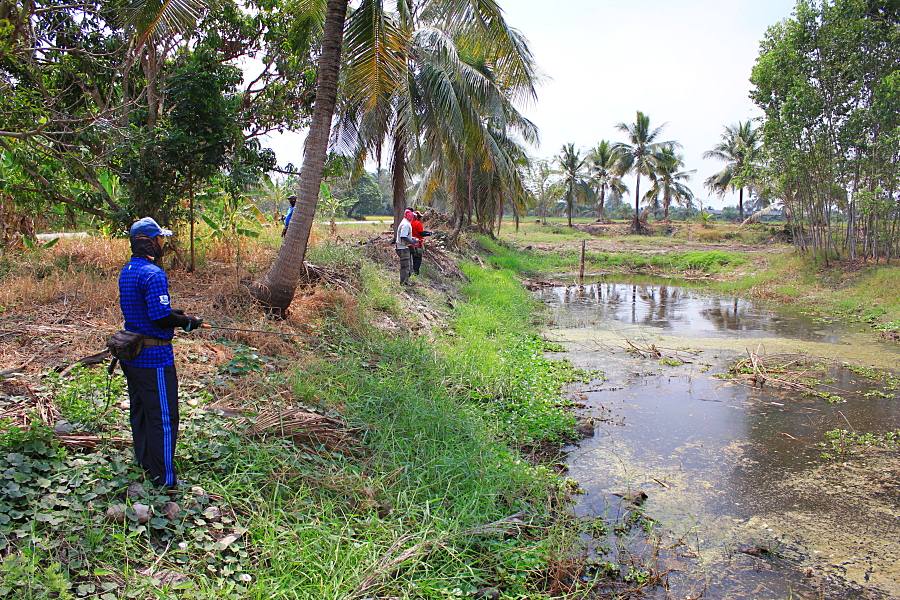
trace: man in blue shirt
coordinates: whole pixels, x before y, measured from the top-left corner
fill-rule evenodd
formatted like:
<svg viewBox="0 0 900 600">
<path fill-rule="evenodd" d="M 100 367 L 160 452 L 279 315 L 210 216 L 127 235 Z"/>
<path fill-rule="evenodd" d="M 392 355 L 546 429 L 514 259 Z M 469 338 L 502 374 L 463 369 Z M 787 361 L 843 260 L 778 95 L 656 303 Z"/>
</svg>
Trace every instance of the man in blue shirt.
<svg viewBox="0 0 900 600">
<path fill-rule="evenodd" d="M 122 269 L 119 279 L 120 305 L 125 321 L 124 330 L 143 335 L 143 348 L 135 359 L 121 361 L 126 378 L 130 402 L 130 418 L 136 459 L 156 485 L 174 487 L 178 482 L 174 466 L 174 459 L 179 421 L 177 397 L 178 387 L 172 344 L 175 326 L 189 332 L 202 326 L 202 319 L 185 315 L 183 311 L 172 310 L 166 273 L 159 265 L 166 239 L 172 232 L 159 226 L 155 220 L 148 217 L 136 221 L 130 229 L 131 259 Z"/>
<path fill-rule="evenodd" d="M 284 219 L 284 226 L 281 235 L 283 237 L 285 236 L 294 211 L 297 198 L 297 196 L 292 194 L 287 198 L 289 202 L 290 206 L 286 215 Z"/>
</svg>

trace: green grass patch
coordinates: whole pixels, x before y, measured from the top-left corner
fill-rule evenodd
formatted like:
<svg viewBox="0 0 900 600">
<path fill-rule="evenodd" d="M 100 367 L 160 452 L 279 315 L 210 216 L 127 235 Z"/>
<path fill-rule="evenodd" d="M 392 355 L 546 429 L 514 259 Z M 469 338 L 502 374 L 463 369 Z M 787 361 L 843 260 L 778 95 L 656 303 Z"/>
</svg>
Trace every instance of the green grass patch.
<svg viewBox="0 0 900 600">
<path fill-rule="evenodd" d="M 455 335 L 447 341 L 446 357 L 459 389 L 492 418 L 494 429 L 513 445 L 534 445 L 549 441 L 558 443 L 572 434 L 574 419 L 560 398 L 560 387 L 579 376 L 568 362 L 547 359 L 543 353 L 557 349 L 540 339 L 533 323 L 534 313 L 541 308 L 538 302 L 522 287 L 511 270 L 487 270 L 465 263 L 462 267 L 470 282 L 462 290 L 468 301 L 458 308 L 453 324 Z"/>
<path fill-rule="evenodd" d="M 868 432 L 859 433 L 841 429 L 836 429 L 825 432 L 824 437 L 825 441 L 818 444 L 822 450 L 821 457 L 827 459 L 831 458 L 844 457 L 862 452 L 867 449 L 876 448 L 895 450 L 900 446 L 900 429 L 880 434 Z"/>
<path fill-rule="evenodd" d="M 670 252 L 662 254 L 647 254 L 635 252 L 587 252 L 585 259 L 587 272 L 615 270 L 626 272 L 655 271 L 673 274 L 695 271 L 706 273 L 715 273 L 747 263 L 746 258 L 739 253 L 720 250 Z M 478 240 L 488 255 L 488 262 L 498 268 L 511 270 L 517 273 L 531 275 L 559 272 L 571 272 L 579 267 L 579 251 L 574 249 L 559 251 L 538 251 L 519 249 L 482 235 Z"/>
</svg>

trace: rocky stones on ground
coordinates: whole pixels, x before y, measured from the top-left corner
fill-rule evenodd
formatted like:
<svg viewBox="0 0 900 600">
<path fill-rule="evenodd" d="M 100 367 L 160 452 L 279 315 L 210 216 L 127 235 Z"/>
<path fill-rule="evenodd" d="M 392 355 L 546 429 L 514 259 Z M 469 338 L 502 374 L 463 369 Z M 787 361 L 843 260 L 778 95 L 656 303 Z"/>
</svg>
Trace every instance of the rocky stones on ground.
<svg viewBox="0 0 900 600">
<path fill-rule="evenodd" d="M 124 522 L 126 517 L 125 510 L 125 506 L 122 504 L 113 504 L 108 507 L 105 513 L 105 516 L 108 521 L 116 523 L 120 523 Z"/>
<path fill-rule="evenodd" d="M 54 432 L 58 435 L 68 435 L 73 433 L 75 428 L 72 424 L 65 420 L 58 420 L 54 426 Z"/>
<path fill-rule="evenodd" d="M 131 505 L 138 523 L 143 524 L 147 523 L 151 517 L 150 507 L 148 505 L 140 503 L 136 503 Z"/>
<path fill-rule="evenodd" d="M 129 499 L 134 500 L 142 498 L 146 495 L 146 491 L 142 482 L 133 482 L 128 486 L 126 494 Z"/>
<path fill-rule="evenodd" d="M 586 438 L 593 437 L 595 433 L 595 428 L 594 424 L 593 419 L 580 419 L 576 426 L 576 431 L 580 438 Z"/>
<path fill-rule="evenodd" d="M 162 515 L 171 520 L 175 520 L 179 515 L 181 510 L 179 505 L 176 502 L 170 501 L 164 504 L 162 508 Z"/>
<path fill-rule="evenodd" d="M 208 521 L 213 522 L 218 522 L 221 518 L 221 509 L 217 506 L 208 506 L 203 512 L 203 517 Z"/>
<path fill-rule="evenodd" d="M 767 548 L 763 546 L 757 545 L 745 545 L 738 548 L 738 552 L 744 554 L 755 557 L 761 558 L 771 556 L 771 551 Z"/>
</svg>

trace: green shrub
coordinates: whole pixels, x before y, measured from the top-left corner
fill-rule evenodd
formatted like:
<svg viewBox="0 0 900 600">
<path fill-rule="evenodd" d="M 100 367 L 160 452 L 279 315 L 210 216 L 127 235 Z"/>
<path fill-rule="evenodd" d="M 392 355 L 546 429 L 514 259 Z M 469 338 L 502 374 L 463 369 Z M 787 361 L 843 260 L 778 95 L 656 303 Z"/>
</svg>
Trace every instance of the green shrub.
<svg viewBox="0 0 900 600">
<path fill-rule="evenodd" d="M 76 366 L 64 378 L 53 372 L 48 378 L 49 388 L 55 404 L 60 411 L 62 418 L 81 429 L 89 431 L 98 431 L 113 424 L 117 419 L 116 403 L 122 399 L 126 387 L 124 378 L 118 374 L 109 377 L 105 369 Z"/>
</svg>

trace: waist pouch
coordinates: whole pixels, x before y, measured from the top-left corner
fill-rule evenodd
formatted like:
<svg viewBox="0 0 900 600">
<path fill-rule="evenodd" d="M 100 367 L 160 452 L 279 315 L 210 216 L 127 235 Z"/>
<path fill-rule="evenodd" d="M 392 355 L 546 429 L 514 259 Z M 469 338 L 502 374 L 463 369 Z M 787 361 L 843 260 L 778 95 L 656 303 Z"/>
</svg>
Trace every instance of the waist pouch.
<svg viewBox="0 0 900 600">
<path fill-rule="evenodd" d="M 108 338 L 107 342 L 107 346 L 112 356 L 117 359 L 126 361 L 135 360 L 140 354 L 144 347 L 151 346 L 160 346 L 171 345 L 171 341 L 145 336 L 141 334 L 124 330 L 120 330 Z"/>
</svg>

